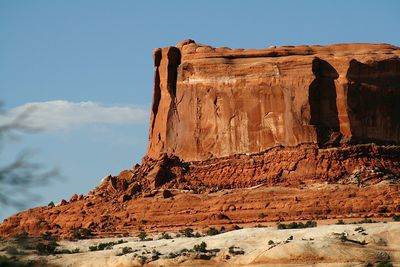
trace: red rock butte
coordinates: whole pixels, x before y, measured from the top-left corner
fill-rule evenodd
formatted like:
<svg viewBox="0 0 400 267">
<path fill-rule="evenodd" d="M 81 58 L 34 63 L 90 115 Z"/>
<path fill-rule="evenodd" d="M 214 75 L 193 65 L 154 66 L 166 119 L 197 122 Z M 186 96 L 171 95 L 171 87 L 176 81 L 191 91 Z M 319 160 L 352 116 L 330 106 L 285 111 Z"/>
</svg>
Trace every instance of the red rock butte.
<svg viewBox="0 0 400 267">
<path fill-rule="evenodd" d="M 34 236 L 48 231 L 66 238 L 73 228 L 88 228 L 98 236 L 131 235 L 140 230 L 153 231 L 170 231 L 188 226 L 200 229 L 211 226 L 224 226 L 228 229 L 264 222 L 317 219 L 334 219 L 368 217 L 389 217 L 400 212 L 400 48 L 389 44 L 338 44 L 326 46 L 287 46 L 262 49 L 240 49 L 218 48 L 197 44 L 192 40 L 186 40 L 173 47 L 154 49 L 154 91 L 147 153 L 140 164 L 115 176 L 107 176 L 87 195 L 73 195 L 69 201 L 64 200 L 55 206 L 33 208 L 6 219 L 0 226 L 0 236 L 9 236 L 26 231 Z"/>
<path fill-rule="evenodd" d="M 278 145 L 287 147 L 307 143 L 314 143 L 324 147 L 353 142 L 400 143 L 400 64 L 398 47 L 384 44 L 341 44 L 325 46 L 286 46 L 255 50 L 216 48 L 198 44 L 191 40 L 186 40 L 173 47 L 159 48 L 154 50 L 154 92 L 150 126 L 150 138 L 147 155 L 156 159 L 163 153 L 174 155 L 185 161 L 202 160 L 247 153 L 258 153 Z"/>
</svg>

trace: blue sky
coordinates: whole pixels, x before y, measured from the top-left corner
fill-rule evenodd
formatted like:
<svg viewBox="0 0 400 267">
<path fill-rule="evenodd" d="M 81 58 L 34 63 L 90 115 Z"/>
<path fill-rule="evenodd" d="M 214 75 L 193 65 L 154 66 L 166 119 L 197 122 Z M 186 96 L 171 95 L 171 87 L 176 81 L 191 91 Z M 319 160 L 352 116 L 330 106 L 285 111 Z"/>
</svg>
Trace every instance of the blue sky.
<svg viewBox="0 0 400 267">
<path fill-rule="evenodd" d="M 49 167 L 57 167 L 61 174 L 58 180 L 45 187 L 31 189 L 42 196 L 41 200 L 27 203 L 28 207 L 69 198 L 74 192 L 84 194 L 97 185 L 101 178 L 110 173 L 114 175 L 140 161 L 146 150 L 148 127 L 148 115 L 151 103 L 153 77 L 152 48 L 173 45 L 184 39 L 191 38 L 201 43 L 217 46 L 252 48 L 261 48 L 273 45 L 327 44 L 353 42 L 388 43 L 400 46 L 400 15 L 400 1 L 312 1 L 234 1 L 133 1 L 72 0 L 68 1 L 46 0 L 0 0 L 0 98 L 4 103 L 3 108 L 15 113 L 27 106 L 36 106 L 36 112 L 33 116 L 36 125 L 44 126 L 44 130 L 35 134 L 21 135 L 19 141 L 8 139 L 0 154 L 0 166 L 11 161 L 23 149 L 33 150 L 33 160 Z M 0 219 L 16 211 L 11 209 L 1 210 Z"/>
</svg>

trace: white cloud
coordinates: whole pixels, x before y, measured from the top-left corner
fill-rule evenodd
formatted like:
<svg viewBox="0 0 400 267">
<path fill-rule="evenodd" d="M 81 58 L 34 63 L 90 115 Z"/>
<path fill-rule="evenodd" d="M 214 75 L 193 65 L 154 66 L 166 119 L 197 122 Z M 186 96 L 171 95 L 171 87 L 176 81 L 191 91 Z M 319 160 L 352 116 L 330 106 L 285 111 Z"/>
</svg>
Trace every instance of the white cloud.
<svg viewBox="0 0 400 267">
<path fill-rule="evenodd" d="M 148 109 L 143 107 L 127 106 L 115 105 L 109 106 L 90 101 L 82 102 L 72 102 L 61 100 L 54 100 L 56 101 L 38 102 L 27 103 L 12 109 L 0 116 L 0 126 L 8 123 L 17 118 L 22 118 L 20 123 L 27 126 L 48 130 L 69 129 L 91 124 L 119 124 L 117 125 L 143 123 L 148 121 Z"/>
</svg>

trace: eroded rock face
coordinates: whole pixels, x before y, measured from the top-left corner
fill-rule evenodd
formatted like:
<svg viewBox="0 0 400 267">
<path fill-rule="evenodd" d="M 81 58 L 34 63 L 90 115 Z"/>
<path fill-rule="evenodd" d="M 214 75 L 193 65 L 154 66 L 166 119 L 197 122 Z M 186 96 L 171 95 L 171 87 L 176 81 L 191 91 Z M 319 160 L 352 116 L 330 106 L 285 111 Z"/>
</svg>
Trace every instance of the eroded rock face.
<svg viewBox="0 0 400 267">
<path fill-rule="evenodd" d="M 174 47 L 156 49 L 154 53 L 155 72 L 154 93 L 147 156 L 157 159 L 162 152 L 175 155 L 185 161 L 201 160 L 245 153 L 257 153 L 277 145 L 294 146 L 304 143 L 315 143 L 322 147 L 337 145 L 341 143 L 357 142 L 400 143 L 400 106 L 395 104 L 400 102 L 400 48 L 389 45 L 355 44 L 332 45 L 324 47 L 316 46 L 281 47 L 256 50 L 217 48 L 197 44 L 189 39 Z"/>
<path fill-rule="evenodd" d="M 39 235 L 48 231 L 62 237 L 69 237 L 73 228 L 88 228 L 99 236 L 132 235 L 140 231 L 171 231 L 190 226 L 202 229 L 214 225 L 229 227 L 250 225 L 255 223 L 295 220 L 371 217 L 390 217 L 400 212 L 400 73 L 399 48 L 387 45 L 353 44 L 345 45 L 284 47 L 255 50 L 216 48 L 199 45 L 189 39 L 175 46 L 154 50 L 155 78 L 148 150 L 142 162 L 116 176 L 108 175 L 86 196 L 73 195 L 69 201 L 64 200 L 54 207 L 38 207 L 17 214 L 0 223 L 0 236 L 11 236 L 25 231 L 32 235 Z"/>
</svg>

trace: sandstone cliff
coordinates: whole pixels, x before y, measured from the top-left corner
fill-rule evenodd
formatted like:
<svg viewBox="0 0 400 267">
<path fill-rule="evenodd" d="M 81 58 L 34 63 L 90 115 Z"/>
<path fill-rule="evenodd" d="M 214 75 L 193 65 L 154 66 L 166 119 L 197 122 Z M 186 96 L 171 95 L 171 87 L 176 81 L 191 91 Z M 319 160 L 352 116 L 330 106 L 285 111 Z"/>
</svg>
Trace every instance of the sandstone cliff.
<svg viewBox="0 0 400 267">
<path fill-rule="evenodd" d="M 195 161 L 246 153 L 257 153 L 278 145 L 287 146 L 295 146 L 304 143 L 317 143 L 320 147 L 333 146 L 345 143 L 373 142 L 398 144 L 400 140 L 400 48 L 391 45 L 355 44 L 343 44 L 324 46 L 273 47 L 268 49 L 254 50 L 216 48 L 198 44 L 191 40 L 186 40 L 173 47 L 154 50 L 154 92 L 150 126 L 150 132 L 147 156 L 156 159 L 163 153 L 177 156 L 185 161 Z"/>
<path fill-rule="evenodd" d="M 0 224 L 0 236 L 11 236 L 25 231 L 36 236 L 47 231 L 66 238 L 74 228 L 88 228 L 99 236 L 120 235 L 131 235 L 142 229 L 149 231 L 170 231 L 190 226 L 201 229 L 213 225 L 232 229 L 236 224 L 244 226 L 267 221 L 364 217 L 390 217 L 400 212 L 400 48 L 391 45 L 349 44 L 318 46 L 278 47 L 256 50 L 213 48 L 187 40 L 175 46 L 154 50 L 155 76 L 148 151 L 142 162 L 116 176 L 108 176 L 86 196 L 73 195 L 69 201 L 64 200 L 54 207 L 39 207 L 14 215 Z"/>
</svg>

